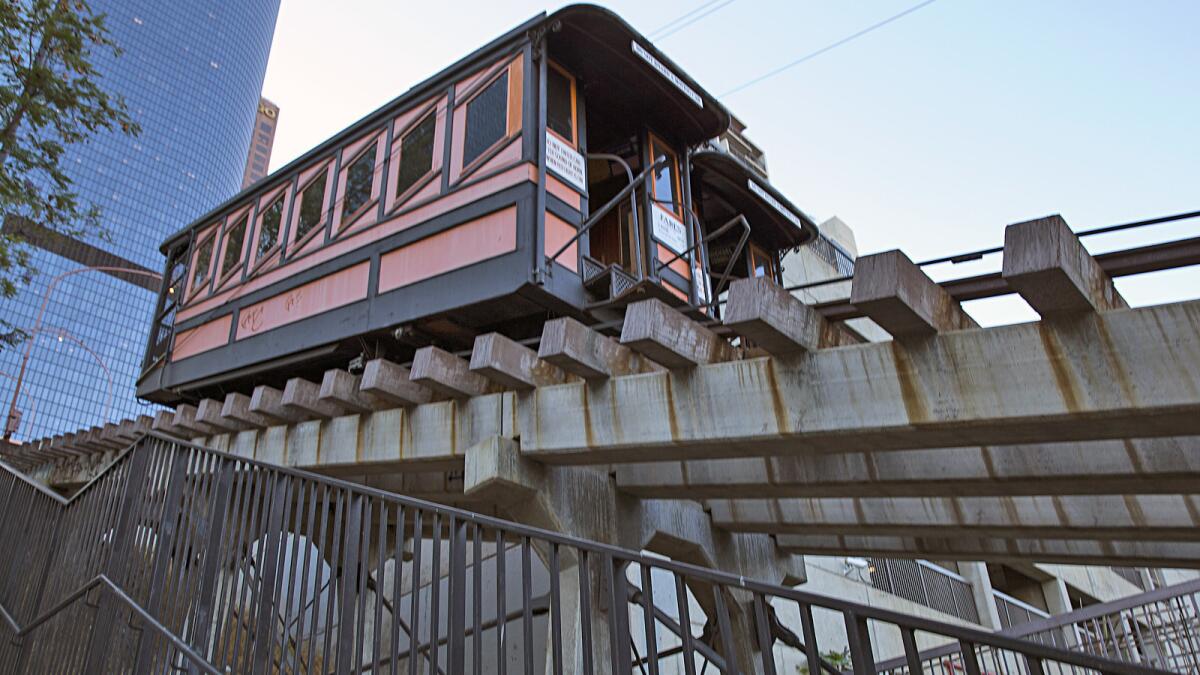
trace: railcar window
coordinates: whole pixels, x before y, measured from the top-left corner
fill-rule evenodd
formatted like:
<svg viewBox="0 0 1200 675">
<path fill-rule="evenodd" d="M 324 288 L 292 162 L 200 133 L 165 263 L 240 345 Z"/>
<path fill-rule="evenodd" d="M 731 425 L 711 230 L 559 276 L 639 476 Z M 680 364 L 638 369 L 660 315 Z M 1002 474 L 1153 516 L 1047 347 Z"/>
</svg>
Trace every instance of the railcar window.
<svg viewBox="0 0 1200 675">
<path fill-rule="evenodd" d="M 328 172 L 327 170 L 322 172 L 320 176 L 309 183 L 307 187 L 302 192 L 295 240 L 300 241 L 323 221 L 325 188 Z"/>
<path fill-rule="evenodd" d="M 463 167 L 471 164 L 506 135 L 507 130 L 508 92 L 508 73 L 507 68 L 502 74 L 467 104 L 463 160 Z"/>
<path fill-rule="evenodd" d="M 682 213 L 679 184 L 679 175 L 678 160 L 676 154 L 655 137 L 651 135 L 651 161 L 661 156 L 666 156 L 666 161 L 664 165 L 655 171 L 653 183 L 653 195 L 655 201 L 682 217 Z"/>
<path fill-rule="evenodd" d="M 205 240 L 198 249 L 192 280 L 192 285 L 193 293 L 199 292 L 204 284 L 209 280 L 214 242 L 216 237 L 212 236 Z"/>
<path fill-rule="evenodd" d="M 347 172 L 347 182 L 343 205 L 342 218 L 343 223 L 357 215 L 370 199 L 372 189 L 374 165 L 377 145 L 376 141 L 352 163 Z"/>
<path fill-rule="evenodd" d="M 434 141 L 436 126 L 436 112 L 432 112 L 402 137 L 397 180 L 396 195 L 399 196 L 404 194 L 432 169 L 434 149 Z"/>
<path fill-rule="evenodd" d="M 551 66 L 547 71 L 547 126 L 573 145 L 577 143 L 575 131 L 575 87 L 572 78 L 555 66 Z"/>
<path fill-rule="evenodd" d="M 245 232 L 250 215 L 248 211 L 231 227 L 227 231 L 220 273 L 223 277 L 229 275 L 241 261 L 244 246 Z"/>
<path fill-rule="evenodd" d="M 756 277 L 762 277 L 775 278 L 773 258 L 764 251 L 756 246 L 751 245 L 750 250 L 750 256 L 752 269 L 751 276 Z"/>
<path fill-rule="evenodd" d="M 265 254 L 274 247 L 278 240 L 282 217 L 284 199 L 281 195 L 263 211 L 258 237 L 256 260 L 260 259 Z"/>
</svg>

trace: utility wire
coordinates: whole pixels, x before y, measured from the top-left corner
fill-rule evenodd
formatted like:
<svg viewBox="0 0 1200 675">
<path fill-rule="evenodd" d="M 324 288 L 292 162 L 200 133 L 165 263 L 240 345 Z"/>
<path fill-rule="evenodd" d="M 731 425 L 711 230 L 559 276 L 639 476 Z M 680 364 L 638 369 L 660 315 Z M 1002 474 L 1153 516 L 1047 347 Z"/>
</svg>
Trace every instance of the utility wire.
<svg viewBox="0 0 1200 675">
<path fill-rule="evenodd" d="M 679 22 L 683 21 L 701 11 L 723 0 L 710 0 L 681 15 L 645 35 L 649 38 L 653 39 L 663 32 L 675 27 Z"/>
<path fill-rule="evenodd" d="M 726 0 L 709 10 L 683 23 L 678 25 L 664 33 L 657 36 L 656 40 L 661 41 L 670 36 L 688 27 L 706 17 L 733 3 L 736 0 Z"/>
<path fill-rule="evenodd" d="M 731 95 L 779 74 L 787 70 L 856 39 L 933 3 L 936 0 L 926 0 L 901 12 L 850 35 L 815 51 L 805 55 L 800 58 L 737 86 L 721 95 L 723 97 Z"/>
</svg>

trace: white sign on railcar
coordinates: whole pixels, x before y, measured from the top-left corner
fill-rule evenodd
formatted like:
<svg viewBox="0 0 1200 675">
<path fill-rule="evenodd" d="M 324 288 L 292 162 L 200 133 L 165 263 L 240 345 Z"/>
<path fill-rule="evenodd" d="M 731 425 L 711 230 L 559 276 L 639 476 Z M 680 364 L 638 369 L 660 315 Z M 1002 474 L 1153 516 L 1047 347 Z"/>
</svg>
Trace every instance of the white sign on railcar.
<svg viewBox="0 0 1200 675">
<path fill-rule="evenodd" d="M 790 209 L 786 207 L 753 180 L 747 178 L 747 185 L 749 189 L 762 199 L 774 209 L 798 227 L 803 228 L 803 224 L 799 217 Z"/>
<path fill-rule="evenodd" d="M 635 41 L 631 41 L 632 51 L 672 84 L 699 107 L 704 108 L 704 103 L 699 94 L 688 85 L 678 76 L 652 54 Z"/>
<path fill-rule="evenodd" d="M 548 130 L 546 136 L 546 158 L 547 168 L 570 183 L 582 193 L 586 193 L 586 162 L 583 156 L 568 144 L 564 142 Z"/>
<path fill-rule="evenodd" d="M 687 242 L 686 229 L 683 223 L 678 217 L 655 204 L 652 208 L 652 226 L 654 238 L 676 253 L 682 254 L 687 248 Z"/>
</svg>

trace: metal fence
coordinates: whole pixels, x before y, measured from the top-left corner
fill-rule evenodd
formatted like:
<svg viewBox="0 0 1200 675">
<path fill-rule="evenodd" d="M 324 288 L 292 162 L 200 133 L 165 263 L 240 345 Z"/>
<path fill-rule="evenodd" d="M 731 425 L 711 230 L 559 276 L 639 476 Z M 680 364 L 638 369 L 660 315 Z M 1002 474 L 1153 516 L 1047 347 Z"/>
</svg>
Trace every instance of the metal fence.
<svg viewBox="0 0 1200 675">
<path fill-rule="evenodd" d="M 290 469 L 267 465 L 160 437 L 148 435 L 69 501 L 0 465 L 0 606 L 0 672 L 34 672 L 441 673 L 767 673 L 845 669 L 870 674 L 892 643 L 907 664 L 917 664 L 919 648 L 949 641 L 951 656 L 977 675 L 981 655 L 1000 655 L 1033 674 L 1057 664 L 1112 673 L 1155 672 L 1130 664 L 881 610 L 560 535 Z M 852 665 L 831 656 L 844 648 Z"/>
<path fill-rule="evenodd" d="M 973 623 L 980 623 L 970 582 L 954 572 L 924 560 L 877 558 L 870 558 L 871 570 L 871 584 L 878 589 Z"/>
<path fill-rule="evenodd" d="M 1018 599 L 997 590 L 993 590 L 993 594 L 1002 629 L 1007 629 L 1023 625 L 1037 619 L 1048 618 L 1050 614 Z"/>
</svg>

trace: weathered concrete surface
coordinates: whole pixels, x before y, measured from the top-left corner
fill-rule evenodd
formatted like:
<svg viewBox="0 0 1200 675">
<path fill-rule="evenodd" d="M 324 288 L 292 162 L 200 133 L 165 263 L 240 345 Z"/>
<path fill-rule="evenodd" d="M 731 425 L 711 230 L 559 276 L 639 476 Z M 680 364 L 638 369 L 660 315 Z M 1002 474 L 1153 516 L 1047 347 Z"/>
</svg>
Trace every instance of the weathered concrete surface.
<svg viewBox="0 0 1200 675">
<path fill-rule="evenodd" d="M 490 333 L 476 337 L 469 369 L 506 388 L 520 390 L 532 389 L 537 387 L 560 384 L 572 379 L 565 371 L 553 364 L 539 359 L 537 352 L 498 333 Z"/>
<path fill-rule="evenodd" d="M 375 359 L 366 364 L 360 382 L 359 391 L 399 406 L 409 406 L 432 402 L 435 398 L 433 392 L 426 387 L 411 381 L 409 369 L 383 359 Z"/>
<path fill-rule="evenodd" d="M 858 342 L 849 338 L 839 325 L 829 323 L 816 311 L 802 302 L 773 281 L 764 276 L 734 281 L 730 286 L 723 324 L 740 336 L 751 341 L 757 346 L 774 355 L 785 355 L 827 347 Z"/>
<path fill-rule="evenodd" d="M 304 412 L 294 410 L 283 403 L 284 392 L 266 385 L 258 385 L 252 393 L 250 407 L 250 411 L 254 412 L 278 423 L 291 422 L 302 422 L 310 417 Z"/>
<path fill-rule="evenodd" d="M 538 352 L 539 358 L 561 368 L 565 371 L 586 379 L 597 379 L 664 370 L 661 366 L 653 362 L 615 340 L 589 328 L 575 319 L 564 317 L 549 321 L 544 324 Z"/>
<path fill-rule="evenodd" d="M 219 401 L 212 399 L 203 399 L 198 406 L 194 420 L 214 430 L 227 431 L 238 431 L 247 429 L 251 426 L 235 418 L 223 416 L 224 401 Z"/>
<path fill-rule="evenodd" d="M 317 419 L 295 424 L 211 436 L 200 440 L 203 445 L 256 460 L 341 476 L 393 472 L 461 469 L 465 450 L 483 439 L 496 436 L 513 437 L 511 392 L 461 400 L 445 401 L 409 408 L 398 408 L 370 413 L 346 415 L 325 420 Z"/>
<path fill-rule="evenodd" d="M 1008 285 L 1042 316 L 1049 318 L 1083 312 L 1128 308 L 1108 275 L 1088 252 L 1060 215 L 1052 216 L 1010 225 L 1006 228 L 1002 268 L 1002 275 Z"/>
<path fill-rule="evenodd" d="M 1006 444 L 1195 434 L 1200 430 L 1200 301 L 1102 313 L 1052 325 L 1036 323 L 952 332 L 907 345 L 892 343 L 858 345 L 803 354 L 790 359 L 764 358 L 705 365 L 677 372 L 644 374 L 591 383 L 540 388 L 520 405 L 521 452 L 540 461 L 559 463 L 603 463 Z"/>
<path fill-rule="evenodd" d="M 1189 495 L 1090 495 L 1078 496 L 968 497 L 919 498 L 913 497 L 708 500 L 714 525 L 734 531 L 780 534 L 872 534 L 946 537 L 963 536 L 1012 538 L 1117 539 L 1200 541 L 1200 497 Z"/>
<path fill-rule="evenodd" d="M 221 411 L 222 417 L 237 421 L 249 428 L 265 428 L 279 422 L 267 416 L 251 411 L 251 398 L 244 394 L 233 392 L 226 396 Z"/>
<path fill-rule="evenodd" d="M 977 327 L 976 323 L 943 288 L 934 282 L 902 252 L 895 250 L 862 257 L 856 259 L 850 302 L 897 339 L 921 338 L 938 333 Z"/>
<path fill-rule="evenodd" d="M 332 402 L 349 412 L 362 413 L 396 407 L 388 401 L 377 398 L 371 394 L 360 391 L 360 377 L 344 370 L 338 369 L 332 369 L 325 372 L 322 381 L 319 396 L 320 400 Z"/>
<path fill-rule="evenodd" d="M 947 538 L 888 536 L 778 535 L 776 539 L 782 548 L 799 553 L 819 555 L 876 555 L 892 557 L 1017 563 L 1035 561 L 1075 564 L 1117 565 L 1200 569 L 1200 542 L 1107 541 L 1060 539 L 1005 539 L 958 537 Z"/>
<path fill-rule="evenodd" d="M 347 408 L 329 399 L 321 399 L 321 386 L 298 377 L 289 379 L 286 384 L 281 401 L 283 408 L 310 419 L 315 418 L 333 418 L 346 414 Z"/>
<path fill-rule="evenodd" d="M 482 395 L 499 389 L 482 375 L 470 371 L 469 362 L 439 348 L 431 346 L 417 350 L 410 370 L 410 379 L 414 382 L 450 397 L 463 398 Z"/>
<path fill-rule="evenodd" d="M 1200 487 L 1200 435 L 1154 439 L 1138 439 L 905 450 L 801 454 L 788 457 L 744 458 L 614 466 L 617 488 L 636 496 L 657 498 L 869 497 L 1187 493 Z"/>
<path fill-rule="evenodd" d="M 648 299 L 628 305 L 622 328 L 621 344 L 634 350 L 658 363 L 671 368 L 686 368 L 695 365 L 726 361 L 736 358 L 736 350 L 724 339 L 657 299 Z"/>
</svg>

